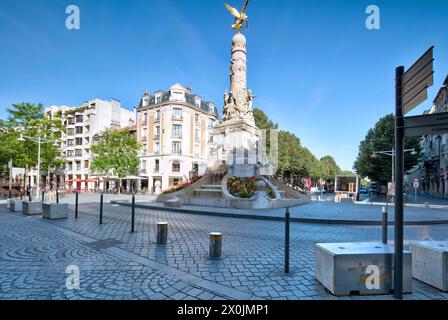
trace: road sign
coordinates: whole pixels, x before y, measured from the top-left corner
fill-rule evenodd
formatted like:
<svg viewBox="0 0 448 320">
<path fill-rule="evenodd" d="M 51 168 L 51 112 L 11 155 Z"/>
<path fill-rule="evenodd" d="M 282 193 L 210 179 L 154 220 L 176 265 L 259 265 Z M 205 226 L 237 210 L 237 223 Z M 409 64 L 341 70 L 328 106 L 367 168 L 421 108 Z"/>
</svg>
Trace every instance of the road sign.
<svg viewBox="0 0 448 320">
<path fill-rule="evenodd" d="M 414 179 L 413 184 L 414 189 L 418 189 L 419 187 L 419 180 L 418 179 Z"/>
<path fill-rule="evenodd" d="M 388 182 L 388 188 L 387 195 L 393 197 L 395 196 L 395 182 Z"/>
<path fill-rule="evenodd" d="M 427 88 L 433 84 L 433 47 L 431 47 L 404 73 L 404 66 L 397 67 L 395 71 L 395 146 L 396 153 L 395 160 L 395 181 L 394 190 L 395 194 L 394 221 L 394 272 L 393 276 L 394 286 L 394 297 L 397 299 L 403 299 L 403 262 L 404 218 L 404 201 L 403 197 L 404 185 L 403 177 L 404 175 L 404 142 L 405 130 L 408 135 L 413 135 L 426 130 L 433 130 L 432 128 L 423 130 L 415 128 L 421 128 L 422 124 L 422 118 L 407 120 L 404 116 L 427 98 Z M 445 122 L 442 119 L 437 121 L 439 128 L 443 126 Z M 414 189 L 415 195 L 416 198 L 416 189 Z"/>
<path fill-rule="evenodd" d="M 404 117 L 404 132 L 406 136 L 418 136 L 439 134 L 448 132 L 448 111 L 443 113 L 439 113 L 417 116 L 408 117 Z"/>
<path fill-rule="evenodd" d="M 433 77 L 433 47 L 431 47 L 428 51 L 411 66 L 403 75 L 401 81 L 401 107 L 404 115 L 409 112 L 421 103 L 427 99 L 427 88 L 433 85 L 434 82 Z"/>
</svg>

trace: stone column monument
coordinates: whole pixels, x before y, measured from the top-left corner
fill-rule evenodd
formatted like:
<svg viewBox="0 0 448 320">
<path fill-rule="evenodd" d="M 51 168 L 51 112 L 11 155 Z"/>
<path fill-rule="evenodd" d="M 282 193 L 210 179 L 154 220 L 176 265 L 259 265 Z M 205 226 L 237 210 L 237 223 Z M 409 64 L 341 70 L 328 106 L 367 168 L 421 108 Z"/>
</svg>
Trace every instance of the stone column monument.
<svg viewBox="0 0 448 320">
<path fill-rule="evenodd" d="M 247 5 L 247 0 L 241 12 L 226 4 L 226 7 L 235 18 L 235 22 L 231 28 L 238 30 L 232 39 L 230 67 L 230 91 L 224 92 L 224 98 L 223 119 L 222 123 L 214 128 L 213 135 L 215 146 L 216 144 L 215 154 L 220 162 L 225 162 L 229 167 L 228 172 L 229 176 L 245 177 L 252 177 L 258 175 L 257 168 L 264 165 L 263 156 L 260 152 L 260 130 L 256 127 L 253 115 L 252 103 L 254 98 L 252 91 L 247 89 L 247 44 L 246 37 L 240 32 L 244 21 L 248 22 L 248 18 L 244 11 Z"/>
</svg>

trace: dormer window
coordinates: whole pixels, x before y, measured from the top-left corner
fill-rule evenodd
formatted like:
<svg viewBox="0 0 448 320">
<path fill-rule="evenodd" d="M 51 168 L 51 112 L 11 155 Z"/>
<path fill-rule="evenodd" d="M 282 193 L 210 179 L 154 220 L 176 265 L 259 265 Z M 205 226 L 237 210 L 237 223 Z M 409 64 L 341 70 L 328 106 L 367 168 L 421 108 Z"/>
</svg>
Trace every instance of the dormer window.
<svg viewBox="0 0 448 320">
<path fill-rule="evenodd" d="M 214 105 L 210 104 L 209 107 L 209 111 L 210 113 L 214 113 L 215 112 Z"/>
</svg>

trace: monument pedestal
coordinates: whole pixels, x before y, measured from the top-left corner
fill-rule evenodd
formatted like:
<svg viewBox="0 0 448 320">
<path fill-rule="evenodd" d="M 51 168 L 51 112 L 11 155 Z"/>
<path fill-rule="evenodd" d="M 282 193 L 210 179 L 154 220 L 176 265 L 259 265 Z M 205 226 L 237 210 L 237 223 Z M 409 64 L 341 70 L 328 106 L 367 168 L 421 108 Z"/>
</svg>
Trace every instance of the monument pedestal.
<svg viewBox="0 0 448 320">
<path fill-rule="evenodd" d="M 219 160 L 224 161 L 229 165 L 229 177 L 253 177 L 257 175 L 257 164 L 259 164 L 262 158 L 261 154 L 261 150 L 259 145 L 260 141 L 260 130 L 251 122 L 244 119 L 237 119 L 224 122 L 221 124 L 215 127 L 213 133 L 214 141 L 218 146 L 217 151 L 220 156 Z"/>
</svg>

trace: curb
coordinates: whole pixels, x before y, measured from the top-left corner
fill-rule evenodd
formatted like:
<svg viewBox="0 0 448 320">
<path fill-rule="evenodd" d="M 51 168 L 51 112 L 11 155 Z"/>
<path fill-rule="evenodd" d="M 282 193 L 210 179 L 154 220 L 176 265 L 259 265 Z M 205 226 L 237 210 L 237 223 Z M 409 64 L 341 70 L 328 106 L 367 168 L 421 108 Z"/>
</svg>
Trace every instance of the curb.
<svg viewBox="0 0 448 320">
<path fill-rule="evenodd" d="M 261 215 L 245 214 L 229 213 L 213 211 L 200 211 L 184 208 L 168 207 L 140 204 L 136 203 L 135 208 L 157 210 L 199 215 L 206 215 L 210 216 L 246 219 L 276 221 L 284 221 L 285 217 L 265 216 Z M 300 223 L 320 224 L 337 225 L 347 225 L 370 226 L 381 226 L 382 222 L 378 220 L 347 220 L 325 219 L 301 218 L 291 217 L 289 221 Z M 432 220 L 426 221 L 420 220 L 422 221 L 405 221 L 404 225 L 410 226 L 423 225 L 435 225 L 448 224 L 448 220 Z M 115 204 L 128 207 L 131 207 L 131 203 L 119 201 L 111 201 L 111 204 Z M 388 221 L 388 226 L 394 225 L 394 221 Z"/>
</svg>

